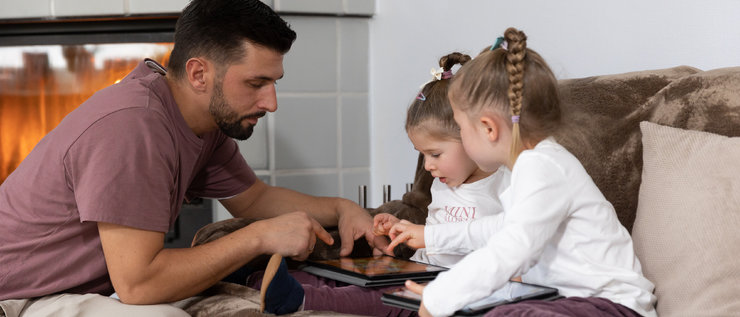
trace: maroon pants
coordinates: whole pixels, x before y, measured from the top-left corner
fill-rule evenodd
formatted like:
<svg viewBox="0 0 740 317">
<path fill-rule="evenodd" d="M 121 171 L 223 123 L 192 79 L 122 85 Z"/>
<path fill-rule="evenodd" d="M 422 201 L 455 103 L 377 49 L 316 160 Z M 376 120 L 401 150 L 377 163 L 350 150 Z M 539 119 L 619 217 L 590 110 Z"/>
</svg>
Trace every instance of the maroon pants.
<svg viewBox="0 0 740 317">
<path fill-rule="evenodd" d="M 399 286 L 370 288 L 355 286 L 316 276 L 306 272 L 290 270 L 290 274 L 303 286 L 305 297 L 304 310 L 330 311 L 339 313 L 372 316 L 397 316 L 401 317 L 416 316 L 416 312 L 384 305 L 380 298 L 385 291 Z M 251 275 L 247 281 L 247 286 L 256 289 L 260 288 L 263 271 Z"/>
<path fill-rule="evenodd" d="M 580 297 L 568 297 L 552 301 L 531 300 L 499 306 L 484 315 L 486 317 L 522 316 L 541 317 L 597 317 L 601 316 L 618 317 L 639 317 L 640 315 L 628 308 L 622 305 L 614 303 L 607 299 L 595 297 L 584 298 Z"/>
<path fill-rule="evenodd" d="M 382 288 L 368 288 L 351 285 L 320 277 L 301 271 L 290 270 L 291 275 L 303 286 L 305 293 L 305 300 L 304 309 L 308 310 L 331 311 L 340 313 L 373 316 L 417 316 L 416 312 L 384 305 L 380 299 L 384 291 L 399 287 L 395 286 Z M 485 314 L 485 317 L 517 317 L 521 316 L 540 317 L 639 317 L 640 315 L 628 308 L 619 304 L 614 303 L 607 299 L 595 297 L 584 298 L 578 297 L 569 297 L 551 301 L 531 300 L 499 306 Z M 262 271 L 251 275 L 247 282 L 247 286 L 257 289 L 261 287 Z"/>
</svg>

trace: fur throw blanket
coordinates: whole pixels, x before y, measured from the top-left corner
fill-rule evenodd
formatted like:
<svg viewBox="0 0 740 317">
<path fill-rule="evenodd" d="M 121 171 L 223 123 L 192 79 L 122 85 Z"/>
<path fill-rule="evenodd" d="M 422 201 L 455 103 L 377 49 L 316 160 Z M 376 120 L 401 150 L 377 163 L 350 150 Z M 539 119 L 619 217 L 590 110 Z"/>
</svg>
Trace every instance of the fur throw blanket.
<svg viewBox="0 0 740 317">
<path fill-rule="evenodd" d="M 737 97 L 738 93 L 733 87 L 740 87 L 740 67 L 702 71 L 691 67 L 681 66 L 676 68 L 565 80 L 560 81 L 559 90 L 561 99 L 563 127 L 556 135 L 556 139 L 579 159 L 604 195 L 614 206 L 621 223 L 630 231 L 634 222 L 642 170 L 642 148 L 639 122 L 646 121 L 677 128 L 704 131 L 733 137 L 740 136 L 740 101 Z"/>
</svg>

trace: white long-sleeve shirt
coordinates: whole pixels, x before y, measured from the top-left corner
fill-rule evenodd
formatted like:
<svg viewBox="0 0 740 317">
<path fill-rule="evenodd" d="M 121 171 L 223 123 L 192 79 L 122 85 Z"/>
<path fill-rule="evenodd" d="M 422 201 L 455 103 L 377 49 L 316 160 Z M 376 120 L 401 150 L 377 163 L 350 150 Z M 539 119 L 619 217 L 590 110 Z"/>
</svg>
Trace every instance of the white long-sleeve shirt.
<svg viewBox="0 0 740 317">
<path fill-rule="evenodd" d="M 478 237 L 471 236 L 465 226 L 475 219 L 492 216 L 497 219 L 499 224 L 503 222 L 503 207 L 499 197 L 510 184 L 510 172 L 506 167 L 502 166 L 495 172 L 483 179 L 467 184 L 462 184 L 456 187 L 452 188 L 435 178 L 430 190 L 432 201 L 428 207 L 428 214 L 425 227 L 425 244 L 435 246 L 444 243 L 444 248 L 421 248 L 410 258 L 413 260 L 446 267 L 451 267 L 467 254 L 480 247 L 481 243 L 474 240 Z"/>
<path fill-rule="evenodd" d="M 465 305 L 490 294 L 512 277 L 521 275 L 524 282 L 556 287 L 563 296 L 602 297 L 630 308 L 643 316 L 656 316 L 654 306 L 656 298 L 652 293 L 654 285 L 643 276 L 640 263 L 635 255 L 630 235 L 619 222 L 613 207 L 605 198 L 577 159 L 553 139 L 549 138 L 539 143 L 534 149 L 522 152 L 513 167 L 510 186 L 501 196 L 504 209 L 504 223 L 500 230 L 491 230 L 486 217 L 468 225 L 471 236 L 487 238 L 485 246 L 469 254 L 448 271 L 442 273 L 424 289 L 423 302 L 431 314 L 437 316 L 448 316 Z"/>
</svg>

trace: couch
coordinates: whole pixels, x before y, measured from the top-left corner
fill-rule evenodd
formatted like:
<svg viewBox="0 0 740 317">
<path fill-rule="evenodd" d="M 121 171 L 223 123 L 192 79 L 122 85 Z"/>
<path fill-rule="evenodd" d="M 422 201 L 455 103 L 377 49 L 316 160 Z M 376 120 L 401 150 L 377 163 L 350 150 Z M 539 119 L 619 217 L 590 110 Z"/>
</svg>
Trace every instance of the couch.
<svg viewBox="0 0 740 317">
<path fill-rule="evenodd" d="M 703 71 L 692 67 L 681 66 L 673 68 L 563 80 L 559 82 L 563 114 L 563 126 L 554 137 L 577 156 L 607 198 L 614 206 L 620 221 L 632 234 L 635 248 L 646 276 L 656 285 L 657 309 L 660 316 L 723 316 L 740 314 L 740 260 L 734 257 L 740 253 L 740 67 Z M 194 316 L 234 316 L 257 315 L 258 292 L 227 283 L 219 283 L 197 298 L 186 308 Z M 389 212 L 417 223 L 423 223 L 430 199 L 428 191 L 432 178 L 425 170 L 420 156 L 417 167 L 413 190 L 400 199 L 381 205 L 370 213 Z M 236 219 L 210 225 L 201 232 L 202 243 L 245 225 L 248 221 Z M 336 248 L 318 244 L 314 258 L 334 257 L 339 253 Z M 304 311 L 293 315 L 338 315 L 334 313 Z M 358 242 L 356 254 L 370 252 Z M 408 256 L 412 250 L 404 249 L 397 252 L 398 256 Z"/>
</svg>

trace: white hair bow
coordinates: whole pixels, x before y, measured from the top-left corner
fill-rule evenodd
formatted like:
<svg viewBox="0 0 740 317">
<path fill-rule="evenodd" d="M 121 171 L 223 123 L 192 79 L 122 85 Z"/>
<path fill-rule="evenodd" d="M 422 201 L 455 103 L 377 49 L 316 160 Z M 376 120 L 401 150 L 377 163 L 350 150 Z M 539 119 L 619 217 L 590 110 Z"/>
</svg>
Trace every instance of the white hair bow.
<svg viewBox="0 0 740 317">
<path fill-rule="evenodd" d="M 429 83 L 435 80 L 441 80 L 444 72 L 444 70 L 441 66 L 439 69 L 432 68 L 430 72 L 433 77 L 433 78 L 426 82 L 421 85 L 420 88 L 422 88 L 428 84 Z"/>
</svg>

